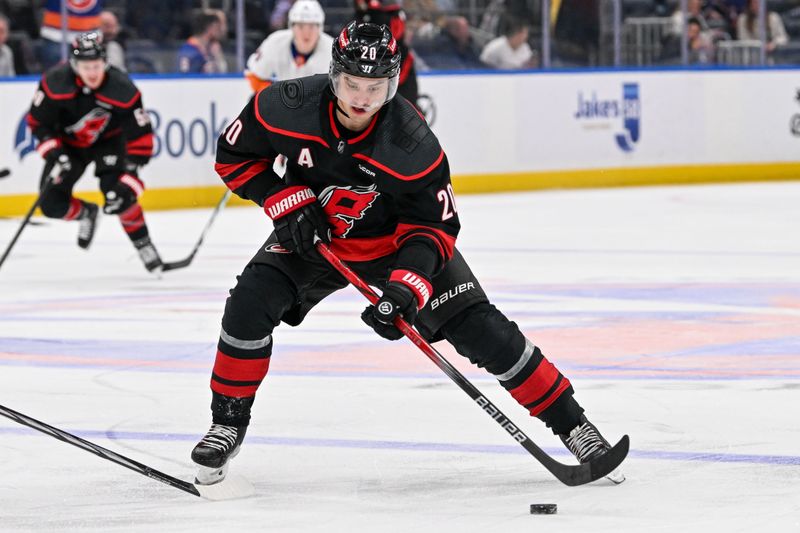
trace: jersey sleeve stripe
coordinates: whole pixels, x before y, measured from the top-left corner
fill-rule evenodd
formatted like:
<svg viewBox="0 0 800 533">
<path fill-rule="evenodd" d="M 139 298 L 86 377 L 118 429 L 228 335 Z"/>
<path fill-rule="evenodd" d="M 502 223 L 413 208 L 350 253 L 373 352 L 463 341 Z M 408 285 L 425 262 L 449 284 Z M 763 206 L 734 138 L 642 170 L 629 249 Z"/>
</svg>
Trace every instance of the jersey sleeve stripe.
<svg viewBox="0 0 800 533">
<path fill-rule="evenodd" d="M 223 179 L 229 189 L 233 190 L 237 189 L 249 181 L 255 176 L 263 172 L 271 169 L 271 162 L 267 161 L 257 161 L 252 163 L 247 169 L 238 176 L 234 178 Z"/>
<path fill-rule="evenodd" d="M 412 175 L 403 175 L 363 154 L 359 153 L 352 154 L 354 158 L 360 159 L 365 161 L 400 180 L 407 181 L 412 181 L 424 177 L 436 168 L 441 162 L 443 160 L 444 154 L 443 150 L 440 150 L 440 153 L 436 160 L 427 168 L 420 172 Z"/>
<path fill-rule="evenodd" d="M 154 144 L 154 136 L 151 132 L 134 139 L 128 141 L 126 145 L 127 152 L 132 155 L 148 156 L 152 155 Z"/>
</svg>

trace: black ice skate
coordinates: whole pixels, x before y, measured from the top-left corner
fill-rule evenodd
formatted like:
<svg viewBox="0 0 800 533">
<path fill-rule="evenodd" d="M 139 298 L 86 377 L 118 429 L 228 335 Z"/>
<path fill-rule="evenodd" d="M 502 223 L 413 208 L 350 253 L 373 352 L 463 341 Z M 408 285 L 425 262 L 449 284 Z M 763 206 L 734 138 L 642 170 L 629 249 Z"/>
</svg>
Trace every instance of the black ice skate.
<svg viewBox="0 0 800 533">
<path fill-rule="evenodd" d="M 610 445 L 602 436 L 595 426 L 582 414 L 579 424 L 567 435 L 559 435 L 562 441 L 569 450 L 576 457 L 580 463 L 586 463 L 593 459 L 601 456 L 611 449 Z M 617 485 L 625 481 L 625 475 L 617 468 L 605 477 Z"/>
<path fill-rule="evenodd" d="M 84 249 L 88 249 L 94 237 L 97 224 L 97 218 L 99 210 L 97 204 L 85 202 L 82 207 L 85 211 L 79 220 L 78 238 L 77 240 L 78 246 Z"/>
<path fill-rule="evenodd" d="M 159 273 L 163 267 L 163 263 L 155 247 L 148 236 L 139 239 L 133 242 L 141 259 L 143 262 L 146 269 L 150 272 Z"/>
<path fill-rule="evenodd" d="M 237 427 L 213 423 L 208 432 L 195 447 L 191 454 L 191 458 L 199 467 L 195 482 L 202 485 L 209 485 L 220 482 L 224 479 L 227 474 L 230 460 L 238 454 L 248 426 L 241 426 Z"/>
</svg>

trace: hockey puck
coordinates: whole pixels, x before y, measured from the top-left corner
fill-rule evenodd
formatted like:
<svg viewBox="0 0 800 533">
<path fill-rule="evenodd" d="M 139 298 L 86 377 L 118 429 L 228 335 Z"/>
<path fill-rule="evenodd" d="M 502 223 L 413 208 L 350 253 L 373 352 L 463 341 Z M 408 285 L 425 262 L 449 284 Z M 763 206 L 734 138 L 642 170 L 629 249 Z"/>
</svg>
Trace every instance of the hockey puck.
<svg viewBox="0 0 800 533">
<path fill-rule="evenodd" d="M 0 178 L 4 178 L 10 175 L 11 173 L 12 172 L 8 169 L 0 169 Z"/>
<path fill-rule="evenodd" d="M 530 514 L 557 514 L 557 504 L 530 504 Z"/>
</svg>

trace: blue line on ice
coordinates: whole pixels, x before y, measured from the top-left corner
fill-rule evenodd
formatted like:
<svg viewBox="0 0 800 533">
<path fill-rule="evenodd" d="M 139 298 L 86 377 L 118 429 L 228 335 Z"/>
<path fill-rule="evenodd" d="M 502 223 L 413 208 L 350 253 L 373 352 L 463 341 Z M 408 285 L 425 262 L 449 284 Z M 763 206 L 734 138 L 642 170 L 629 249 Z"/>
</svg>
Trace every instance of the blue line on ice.
<svg viewBox="0 0 800 533">
<path fill-rule="evenodd" d="M 249 445 L 295 446 L 330 448 L 392 450 L 429 452 L 504 454 L 527 454 L 521 447 L 510 445 L 490 445 L 423 442 L 337 439 L 296 438 L 288 437 L 267 437 L 248 434 L 247 441 Z M 705 452 L 645 450 L 630 450 L 629 458 L 643 459 L 721 463 L 737 463 L 800 466 L 800 456 L 744 454 Z M 104 439 L 124 441 L 194 442 L 200 439 L 200 435 L 180 433 L 137 432 L 88 430 L 66 430 L 85 439 Z M 0 435 L 41 435 L 33 430 L 25 428 L 0 428 Z M 545 448 L 546 453 L 556 456 L 571 456 L 565 448 Z"/>
</svg>

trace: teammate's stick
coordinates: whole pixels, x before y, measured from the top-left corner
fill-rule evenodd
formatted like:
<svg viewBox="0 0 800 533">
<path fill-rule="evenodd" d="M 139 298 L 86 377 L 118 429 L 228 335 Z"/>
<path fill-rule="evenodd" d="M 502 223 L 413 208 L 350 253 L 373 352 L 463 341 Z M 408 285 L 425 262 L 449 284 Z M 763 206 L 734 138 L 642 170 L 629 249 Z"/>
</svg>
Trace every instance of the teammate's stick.
<svg viewBox="0 0 800 533">
<path fill-rule="evenodd" d="M 0 259 L 0 268 L 2 266 L 25 227 L 27 226 L 34 212 L 41 202 L 42 198 L 50 189 L 61 172 L 61 165 L 56 162 L 49 174 L 45 179 L 45 183 L 35 201 L 27 213 L 22 223 L 11 241 L 8 245 Z"/>
<path fill-rule="evenodd" d="M 226 204 L 230 196 L 230 190 L 227 190 L 218 202 L 204 228 L 202 231 L 198 240 L 190 254 L 184 259 L 172 262 L 166 262 L 163 264 L 162 271 L 169 271 L 184 268 L 190 265 L 202 244 L 207 233 L 218 214 Z"/>
<path fill-rule="evenodd" d="M 97 456 L 127 468 L 145 476 L 193 495 L 210 500 L 223 500 L 239 498 L 250 496 L 253 492 L 253 487 L 244 478 L 227 476 L 224 481 L 213 485 L 203 485 L 187 482 L 168 475 L 89 441 L 18 412 L 0 405 L 0 414 L 18 423 L 36 430 L 84 450 Z"/>
<path fill-rule="evenodd" d="M 617 444 L 601 457 L 579 465 L 566 465 L 555 460 L 534 443 L 528 436 L 490 401 L 409 324 L 398 315 L 394 322 L 398 329 L 453 381 L 494 420 L 561 482 L 569 486 L 575 486 L 585 484 L 606 476 L 619 466 L 626 456 L 629 448 L 629 439 L 627 435 L 623 436 Z M 325 259 L 374 305 L 379 298 L 375 291 L 333 253 L 327 245 L 317 238 L 316 248 Z"/>
</svg>

